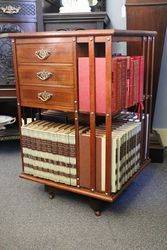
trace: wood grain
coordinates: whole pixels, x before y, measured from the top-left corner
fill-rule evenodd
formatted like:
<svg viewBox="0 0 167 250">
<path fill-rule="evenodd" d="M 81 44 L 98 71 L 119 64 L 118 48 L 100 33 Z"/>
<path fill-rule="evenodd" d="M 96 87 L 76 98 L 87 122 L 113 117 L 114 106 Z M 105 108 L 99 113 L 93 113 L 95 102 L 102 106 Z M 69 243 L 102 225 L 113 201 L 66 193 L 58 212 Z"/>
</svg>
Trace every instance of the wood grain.
<svg viewBox="0 0 167 250">
<path fill-rule="evenodd" d="M 33 87 L 24 85 L 20 87 L 20 101 L 22 106 L 38 108 L 49 109 L 55 109 L 63 111 L 74 111 L 74 90 L 71 88 L 52 87 L 48 87 L 34 86 Z M 38 94 L 45 91 L 47 91 L 47 92 L 52 94 L 53 95 L 51 99 L 46 102 L 42 102 L 42 101 L 38 99 Z"/>
</svg>

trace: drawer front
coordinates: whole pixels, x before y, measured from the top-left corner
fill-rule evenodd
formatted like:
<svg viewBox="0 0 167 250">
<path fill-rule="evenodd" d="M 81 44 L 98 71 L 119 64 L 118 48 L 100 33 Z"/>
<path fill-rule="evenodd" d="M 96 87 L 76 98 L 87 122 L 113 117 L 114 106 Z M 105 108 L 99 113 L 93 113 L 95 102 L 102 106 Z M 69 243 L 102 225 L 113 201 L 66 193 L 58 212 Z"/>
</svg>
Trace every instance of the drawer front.
<svg viewBox="0 0 167 250">
<path fill-rule="evenodd" d="M 74 89 L 72 88 L 66 88 L 58 87 L 54 88 L 50 87 L 45 87 L 35 86 L 34 85 L 33 90 L 31 86 L 21 86 L 20 89 L 20 93 L 21 105 L 24 106 L 39 108 L 50 109 L 55 109 L 65 111 L 74 111 Z"/>
<path fill-rule="evenodd" d="M 73 87 L 74 85 L 74 77 L 73 68 L 72 66 L 64 65 L 52 65 L 45 64 L 41 65 L 35 65 L 31 66 L 27 65 L 22 65 L 18 68 L 19 78 L 20 85 L 32 85 L 37 84 L 35 85 L 52 86 L 66 86 Z"/>
<path fill-rule="evenodd" d="M 19 64 L 22 63 L 73 63 L 73 55 L 72 42 L 65 42 L 66 40 L 64 39 L 64 43 L 59 42 L 55 43 L 48 43 L 46 44 L 41 42 L 39 45 L 39 43 L 29 44 L 18 44 L 17 47 L 17 59 Z"/>
</svg>

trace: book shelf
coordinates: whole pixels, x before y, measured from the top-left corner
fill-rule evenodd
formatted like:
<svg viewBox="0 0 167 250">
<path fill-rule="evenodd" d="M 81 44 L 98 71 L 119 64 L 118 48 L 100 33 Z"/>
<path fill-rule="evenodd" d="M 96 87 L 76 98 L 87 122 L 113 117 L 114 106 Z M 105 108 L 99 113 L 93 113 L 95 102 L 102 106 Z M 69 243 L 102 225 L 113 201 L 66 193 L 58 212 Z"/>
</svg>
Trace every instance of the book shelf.
<svg viewBox="0 0 167 250">
<path fill-rule="evenodd" d="M 152 100 L 153 73 L 154 55 L 154 49 L 156 32 L 145 31 L 111 30 L 87 30 L 83 31 L 56 32 L 12 34 L 14 62 L 17 86 L 18 112 L 21 130 L 23 123 L 27 123 L 27 118 L 36 119 L 38 113 L 38 119 L 41 119 L 43 110 L 52 110 L 64 112 L 71 115 L 75 129 L 76 168 L 76 186 L 71 186 L 42 178 L 25 173 L 24 168 L 24 158 L 22 150 L 22 159 L 23 167 L 20 176 L 22 178 L 40 183 L 53 188 L 65 190 L 75 193 L 88 196 L 95 199 L 110 202 L 115 201 L 123 191 L 150 162 L 148 148 L 150 123 Z M 137 55 L 144 56 L 144 97 L 143 102 L 144 108 L 140 115 L 142 127 L 140 167 L 127 182 L 123 185 L 119 191 L 115 193 L 111 193 L 111 183 L 112 169 L 111 165 L 112 157 L 111 153 L 112 151 L 112 123 L 114 114 L 112 112 L 112 53 L 113 44 L 122 42 L 131 43 L 138 43 L 140 47 Z M 96 129 L 97 121 L 102 117 L 105 122 L 105 142 L 106 146 L 105 175 L 105 192 L 97 192 L 96 187 Z M 80 185 L 80 142 L 79 131 L 80 121 L 87 120 L 90 131 L 90 188 L 85 188 Z M 90 106 L 90 112 L 84 114 L 80 111 L 79 102 L 78 61 L 79 57 L 89 57 Z M 96 66 L 95 57 L 105 57 L 106 63 L 106 80 L 105 85 L 106 95 L 105 97 L 106 101 L 105 114 L 101 115 L 96 112 L 96 104 L 98 101 L 96 97 Z M 40 82 L 35 78 L 35 74 L 42 69 L 50 67 L 58 67 L 62 69 L 62 78 L 57 82 L 47 82 L 47 80 Z M 61 80 L 65 78 L 63 69 L 68 66 L 72 74 L 72 86 L 66 86 Z M 49 53 L 53 52 L 53 45 L 57 55 L 47 56 L 39 59 L 34 53 L 40 50 L 52 48 Z M 47 100 L 39 100 L 38 93 L 44 91 L 53 92 L 53 100 L 50 96 Z M 135 107 L 132 106 L 127 108 L 134 111 Z M 21 145 L 23 142 L 23 137 L 21 134 Z M 95 211 L 98 216 L 101 211 Z"/>
</svg>

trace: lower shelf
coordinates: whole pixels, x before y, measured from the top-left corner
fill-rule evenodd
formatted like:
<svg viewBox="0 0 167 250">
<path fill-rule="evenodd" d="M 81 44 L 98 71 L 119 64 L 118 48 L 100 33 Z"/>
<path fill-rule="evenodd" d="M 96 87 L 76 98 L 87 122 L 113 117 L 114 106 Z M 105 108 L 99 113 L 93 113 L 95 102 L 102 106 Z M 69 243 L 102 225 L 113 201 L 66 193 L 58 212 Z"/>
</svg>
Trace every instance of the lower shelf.
<svg viewBox="0 0 167 250">
<path fill-rule="evenodd" d="M 150 159 L 149 159 L 145 161 L 141 167 L 138 172 L 136 172 L 122 188 L 120 191 L 115 194 L 107 195 L 101 193 L 93 192 L 89 190 L 82 188 L 74 187 L 65 185 L 65 184 L 56 183 L 52 181 L 47 180 L 40 178 L 28 175 L 29 174 L 21 173 L 20 176 L 21 178 L 33 181 L 42 184 L 53 187 L 57 189 L 65 190 L 71 192 L 87 196 L 101 200 L 108 202 L 112 202 L 116 200 L 120 195 L 133 181 L 146 166 L 150 163 Z"/>
<path fill-rule="evenodd" d="M 7 128 L 4 130 L 0 131 L 0 141 L 8 141 L 21 139 L 20 138 L 19 132 L 17 127 L 10 127 L 12 128 Z"/>
</svg>

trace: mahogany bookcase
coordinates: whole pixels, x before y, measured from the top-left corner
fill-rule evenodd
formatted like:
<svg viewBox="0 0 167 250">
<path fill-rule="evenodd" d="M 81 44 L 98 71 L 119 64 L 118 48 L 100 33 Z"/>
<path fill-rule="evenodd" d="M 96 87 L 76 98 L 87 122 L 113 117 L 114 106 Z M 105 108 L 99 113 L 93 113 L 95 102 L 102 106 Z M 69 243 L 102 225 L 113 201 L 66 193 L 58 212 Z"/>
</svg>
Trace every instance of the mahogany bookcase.
<svg viewBox="0 0 167 250">
<path fill-rule="evenodd" d="M 27 108 L 42 110 L 50 109 L 67 112 L 73 112 L 74 116 L 76 143 L 77 177 L 77 186 L 73 187 L 68 185 L 58 183 L 44 179 L 29 175 L 24 173 L 24 165 L 23 170 L 19 177 L 43 184 L 49 189 L 50 188 L 60 189 L 87 196 L 101 201 L 112 202 L 116 200 L 123 191 L 150 162 L 148 149 L 149 137 L 149 129 L 150 125 L 146 125 L 146 116 L 150 118 L 151 117 L 153 77 L 154 53 L 155 40 L 156 32 L 128 30 L 111 30 L 91 30 L 79 31 L 27 33 L 21 34 L 10 34 L 13 42 L 13 49 L 15 72 L 17 90 L 18 110 L 19 119 L 21 128 L 23 119 L 26 120 L 24 116 L 24 109 Z M 140 44 L 139 48 L 138 55 L 144 56 L 145 65 L 144 76 L 144 108 L 143 112 L 145 119 L 142 120 L 143 126 L 143 131 L 141 140 L 142 144 L 141 161 L 141 167 L 120 190 L 120 191 L 115 194 L 111 193 L 111 170 L 112 172 L 111 161 L 112 157 L 111 153 L 112 141 L 111 137 L 112 131 L 112 122 L 113 114 L 111 109 L 112 77 L 112 49 L 114 43 L 123 43 L 121 42 L 132 43 L 130 44 L 136 43 Z M 66 40 L 70 41 L 71 47 L 71 52 L 73 56 L 72 68 L 74 77 L 73 89 L 71 93 L 73 100 L 70 108 L 67 107 L 65 97 L 64 98 L 61 105 L 54 103 L 54 105 L 47 103 L 42 103 L 39 101 L 31 99 L 31 95 L 35 90 L 35 83 L 31 84 L 31 88 L 28 95 L 24 97 L 23 92 L 25 91 L 20 83 L 19 73 L 20 61 L 18 50 L 18 46 L 26 45 L 26 50 L 22 53 L 21 58 L 29 58 L 29 67 L 27 67 L 27 74 L 31 74 L 30 65 L 32 50 L 28 49 L 30 44 L 35 44 L 36 49 L 41 48 L 40 44 L 47 45 L 50 43 L 59 41 L 63 45 Z M 80 121 L 79 100 L 78 87 L 79 89 L 78 78 L 78 57 L 82 56 L 85 57 L 85 56 L 89 57 L 90 71 L 89 77 L 90 83 L 90 113 L 88 113 L 90 129 L 90 142 L 91 188 L 87 189 L 80 187 L 79 173 L 80 169 L 79 154 L 79 125 Z M 106 133 L 106 184 L 104 193 L 100 193 L 96 191 L 96 126 L 96 119 L 100 116 L 96 112 L 96 93 L 95 89 L 96 85 L 95 68 L 95 56 L 100 56 L 105 57 L 106 61 L 106 111 L 105 115 Z M 95 211 L 96 215 L 100 215 L 100 210 L 96 208 Z M 63 50 L 61 49 L 60 57 L 63 58 Z M 33 65 L 41 66 L 38 63 L 33 61 Z M 47 87 L 47 81 L 44 85 L 45 90 Z M 33 76 L 30 80 L 33 82 Z"/>
</svg>

